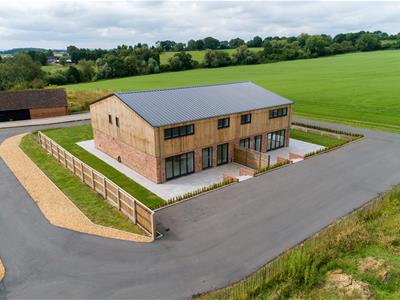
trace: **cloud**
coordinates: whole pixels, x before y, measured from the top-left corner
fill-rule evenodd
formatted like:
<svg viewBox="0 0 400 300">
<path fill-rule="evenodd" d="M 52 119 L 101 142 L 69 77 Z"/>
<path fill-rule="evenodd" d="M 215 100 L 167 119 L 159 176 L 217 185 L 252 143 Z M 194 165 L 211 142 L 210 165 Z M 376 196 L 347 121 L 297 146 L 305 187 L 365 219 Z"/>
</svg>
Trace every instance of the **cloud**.
<svg viewBox="0 0 400 300">
<path fill-rule="evenodd" d="M 247 40 L 254 36 L 297 35 L 303 32 L 335 34 L 342 32 L 365 30 L 382 30 L 394 34 L 400 27 L 400 2 L 360 2 L 298 1 L 294 2 L 246 1 L 150 1 L 143 2 L 123 0 L 113 1 L 97 0 L 75 1 L 58 1 L 44 0 L 36 1 L 21 0 L 2 3 L 0 17 L 0 49 L 31 46 L 49 48 L 63 48 L 71 44 L 81 47 L 94 47 L 112 48 L 119 44 L 134 44 L 140 42 L 153 44 L 158 40 L 168 39 L 185 42 L 192 38 L 196 39 L 213 36 L 221 40 L 228 40 L 235 37 L 240 37 Z"/>
</svg>

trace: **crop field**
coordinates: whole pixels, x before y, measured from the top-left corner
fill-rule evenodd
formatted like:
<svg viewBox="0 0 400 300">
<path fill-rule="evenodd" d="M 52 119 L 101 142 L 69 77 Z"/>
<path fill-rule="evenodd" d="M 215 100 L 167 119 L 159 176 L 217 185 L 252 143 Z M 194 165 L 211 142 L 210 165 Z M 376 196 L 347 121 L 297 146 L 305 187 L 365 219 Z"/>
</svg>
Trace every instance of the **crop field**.
<svg viewBox="0 0 400 300">
<path fill-rule="evenodd" d="M 193 59 L 199 62 L 199 63 L 203 62 L 206 50 L 200 50 L 198 51 L 186 51 L 186 52 L 191 54 Z M 172 57 L 176 52 L 170 51 L 172 52 L 162 52 L 160 56 L 160 63 L 162 64 L 166 64 L 168 63 L 168 59 Z M 226 52 L 231 55 L 237 50 L 235 49 L 226 49 L 222 50 L 216 50 L 218 51 L 222 51 Z M 260 51 L 264 49 L 262 48 L 249 48 L 249 50 L 254 51 Z"/>
<path fill-rule="evenodd" d="M 294 113 L 298 116 L 396 132 L 400 132 L 400 51 L 387 51 L 371 52 L 348 54 L 316 59 L 300 60 L 258 65 L 229 67 L 213 69 L 199 69 L 181 72 L 175 72 L 115 79 L 82 84 L 68 85 L 67 88 L 72 90 L 98 90 L 103 89 L 116 91 L 139 90 L 242 81 L 251 81 L 294 101 Z"/>
</svg>

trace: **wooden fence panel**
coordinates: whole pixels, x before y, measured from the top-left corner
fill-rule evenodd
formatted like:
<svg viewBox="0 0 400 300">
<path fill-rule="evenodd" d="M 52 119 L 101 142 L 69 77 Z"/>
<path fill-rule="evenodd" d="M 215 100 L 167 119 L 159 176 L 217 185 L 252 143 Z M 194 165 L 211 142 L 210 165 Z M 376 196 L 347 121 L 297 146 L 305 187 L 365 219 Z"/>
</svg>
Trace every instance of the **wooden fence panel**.
<svg viewBox="0 0 400 300">
<path fill-rule="evenodd" d="M 154 218 L 154 211 L 149 208 L 121 188 L 102 174 L 82 162 L 55 142 L 39 131 L 38 135 L 39 143 L 41 146 L 48 154 L 53 156 L 58 162 L 77 176 L 86 184 L 99 194 L 112 205 L 116 207 L 134 223 L 138 225 L 150 234 L 154 241 L 156 232 Z"/>
</svg>

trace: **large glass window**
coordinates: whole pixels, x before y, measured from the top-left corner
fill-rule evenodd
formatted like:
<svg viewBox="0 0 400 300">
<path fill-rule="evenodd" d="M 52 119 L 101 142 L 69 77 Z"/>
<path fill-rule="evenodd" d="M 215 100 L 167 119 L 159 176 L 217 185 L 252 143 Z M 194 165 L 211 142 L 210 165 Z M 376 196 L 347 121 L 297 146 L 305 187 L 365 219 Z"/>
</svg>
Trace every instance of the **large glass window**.
<svg viewBox="0 0 400 300">
<path fill-rule="evenodd" d="M 217 165 L 219 165 L 223 164 L 228 163 L 228 144 L 226 143 L 227 144 L 222 144 L 217 146 Z"/>
<path fill-rule="evenodd" d="M 285 143 L 285 132 L 287 132 L 284 129 L 274 132 L 268 134 L 267 137 L 268 144 L 267 145 L 267 151 L 268 151 L 284 147 Z"/>
<path fill-rule="evenodd" d="M 179 155 L 167 158 L 166 159 L 166 165 L 165 163 L 166 171 L 166 178 L 167 180 L 175 178 L 195 172 L 194 171 L 194 153 L 192 152 L 188 152 L 190 153 L 186 153 Z"/>
<path fill-rule="evenodd" d="M 223 119 L 218 119 L 218 129 L 227 128 L 230 126 L 230 118 L 221 118 Z"/>
<path fill-rule="evenodd" d="M 251 114 L 244 114 L 246 115 L 241 115 L 241 124 L 246 124 L 251 123 Z"/>
<path fill-rule="evenodd" d="M 261 148 L 262 136 L 260 135 L 256 136 L 254 138 L 254 150 L 261 152 Z"/>
<path fill-rule="evenodd" d="M 247 149 L 249 148 L 250 144 L 250 139 L 248 138 L 244 138 L 246 139 L 241 139 L 240 142 L 240 147 Z"/>
<path fill-rule="evenodd" d="M 288 112 L 288 108 L 286 107 L 284 108 L 282 108 L 270 110 L 269 114 L 269 118 L 271 119 L 280 117 L 287 116 Z"/>
<path fill-rule="evenodd" d="M 194 134 L 194 124 L 189 124 L 191 125 L 186 125 L 177 127 L 169 128 L 164 130 L 164 138 L 165 140 L 173 138 L 181 137 L 183 136 L 190 135 Z"/>
<path fill-rule="evenodd" d="M 202 168 L 205 169 L 212 167 L 212 147 L 210 147 L 202 149 Z"/>
</svg>

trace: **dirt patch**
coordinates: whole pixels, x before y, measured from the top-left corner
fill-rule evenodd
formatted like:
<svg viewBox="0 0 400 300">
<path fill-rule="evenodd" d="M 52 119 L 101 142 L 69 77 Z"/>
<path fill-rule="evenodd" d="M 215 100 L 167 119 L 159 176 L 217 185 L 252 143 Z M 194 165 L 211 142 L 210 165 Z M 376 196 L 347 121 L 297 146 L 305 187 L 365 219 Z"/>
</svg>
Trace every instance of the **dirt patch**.
<svg viewBox="0 0 400 300">
<path fill-rule="evenodd" d="M 5 270 L 3 265 L 1 261 L 0 259 L 0 283 L 4 277 L 5 273 Z"/>
<path fill-rule="evenodd" d="M 82 213 L 65 195 L 29 158 L 19 147 L 20 141 L 25 134 L 21 134 L 7 139 L 0 146 L 0 155 L 8 166 L 36 203 L 44 215 L 50 223 L 56 226 L 84 233 L 111 238 L 139 242 L 152 242 L 150 237 L 127 232 L 95 224 Z"/>
<path fill-rule="evenodd" d="M 379 280 L 384 281 L 389 281 L 390 279 L 390 268 L 383 259 L 377 259 L 373 257 L 366 257 L 366 258 L 362 260 L 359 264 L 358 268 L 359 272 L 363 274 L 367 273 L 371 273 L 379 279 Z"/>
<path fill-rule="evenodd" d="M 329 272 L 328 271 L 326 278 L 326 284 L 325 288 L 334 291 L 336 295 L 344 297 L 355 297 L 358 299 L 368 300 L 373 298 L 371 290 L 369 284 L 361 281 L 356 280 L 350 275 L 343 273 L 341 269 Z"/>
</svg>

